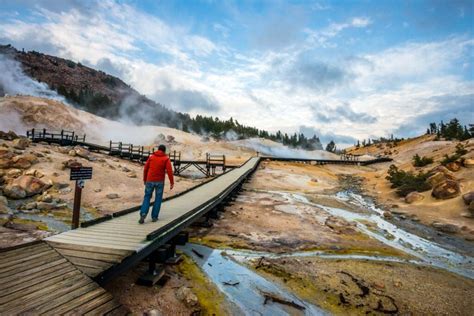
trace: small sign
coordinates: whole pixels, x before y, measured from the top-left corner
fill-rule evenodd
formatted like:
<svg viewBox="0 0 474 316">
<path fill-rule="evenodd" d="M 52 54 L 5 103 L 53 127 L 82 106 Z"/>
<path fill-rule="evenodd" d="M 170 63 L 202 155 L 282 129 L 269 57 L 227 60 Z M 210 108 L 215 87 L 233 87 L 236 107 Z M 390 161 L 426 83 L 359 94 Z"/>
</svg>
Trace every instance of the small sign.
<svg viewBox="0 0 474 316">
<path fill-rule="evenodd" d="M 92 167 L 78 167 L 76 168 L 71 168 L 70 176 L 70 180 L 87 180 L 92 179 Z"/>
</svg>

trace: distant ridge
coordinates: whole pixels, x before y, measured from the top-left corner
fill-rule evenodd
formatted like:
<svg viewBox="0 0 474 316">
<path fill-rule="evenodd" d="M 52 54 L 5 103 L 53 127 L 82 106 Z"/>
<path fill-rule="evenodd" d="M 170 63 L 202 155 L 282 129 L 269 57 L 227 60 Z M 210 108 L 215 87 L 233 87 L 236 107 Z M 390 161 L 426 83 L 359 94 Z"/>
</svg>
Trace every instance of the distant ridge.
<svg viewBox="0 0 474 316">
<path fill-rule="evenodd" d="M 227 132 L 231 131 L 239 138 L 260 137 L 270 139 L 294 147 L 311 150 L 322 148 L 319 138 L 315 135 L 309 139 L 302 134 L 289 135 L 279 132 L 274 134 L 252 127 L 242 125 L 231 118 L 225 121 L 211 117 L 199 116 L 192 118 L 187 114 L 172 110 L 140 94 L 120 79 L 73 61 L 33 51 L 20 51 L 10 45 L 0 45 L 0 54 L 7 55 L 21 63 L 24 73 L 37 81 L 44 83 L 64 97 L 78 108 L 103 117 L 115 120 L 124 118 L 138 125 L 162 125 L 187 131 L 192 131 L 198 134 L 220 138 L 226 137 Z M 0 96 L 4 93 L 0 85 Z"/>
</svg>

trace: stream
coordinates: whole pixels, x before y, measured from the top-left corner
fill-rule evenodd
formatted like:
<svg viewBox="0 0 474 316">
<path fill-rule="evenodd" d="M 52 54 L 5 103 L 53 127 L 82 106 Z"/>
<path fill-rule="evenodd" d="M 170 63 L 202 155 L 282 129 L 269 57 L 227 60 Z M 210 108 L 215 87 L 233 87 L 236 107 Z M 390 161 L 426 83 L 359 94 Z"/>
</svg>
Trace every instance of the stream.
<svg viewBox="0 0 474 316">
<path fill-rule="evenodd" d="M 234 261 L 221 250 L 214 249 L 201 245 L 189 244 L 178 248 L 195 261 L 210 279 L 235 307 L 238 310 L 232 311 L 236 314 L 249 315 L 293 315 L 297 314 L 306 315 L 327 315 L 324 311 L 318 307 L 302 300 L 270 281 L 264 278 L 251 270 L 244 265 Z M 269 301 L 265 303 L 265 298 L 264 293 L 270 293 L 305 308 L 302 311 L 292 307 Z"/>
<path fill-rule="evenodd" d="M 288 203 L 301 203 L 319 208 L 334 216 L 342 218 L 348 221 L 355 221 L 359 230 L 368 235 L 390 246 L 403 251 L 417 258 L 425 263 L 469 278 L 474 279 L 474 258 L 448 250 L 431 241 L 406 231 L 400 228 L 384 219 L 382 210 L 378 208 L 371 202 L 366 200 L 360 195 L 347 191 L 337 193 L 335 197 L 340 200 L 359 206 L 370 212 L 367 214 L 352 212 L 344 209 L 326 206 L 312 202 L 304 195 L 293 193 L 274 191 L 269 191 L 269 193 L 277 194 L 287 199 Z M 366 221 L 376 224 L 377 229 L 375 230 L 364 223 Z"/>
</svg>

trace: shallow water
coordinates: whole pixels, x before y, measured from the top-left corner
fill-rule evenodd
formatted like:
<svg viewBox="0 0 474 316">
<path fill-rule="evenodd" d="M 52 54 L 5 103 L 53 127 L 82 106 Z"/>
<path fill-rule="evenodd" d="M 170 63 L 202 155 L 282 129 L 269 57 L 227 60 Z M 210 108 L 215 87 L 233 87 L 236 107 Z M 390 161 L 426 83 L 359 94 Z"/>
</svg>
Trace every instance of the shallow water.
<svg viewBox="0 0 474 316">
<path fill-rule="evenodd" d="M 205 246 L 193 244 L 188 244 L 180 248 L 184 253 L 192 258 L 201 268 L 210 279 L 236 308 L 235 314 L 250 315 L 327 315 L 324 311 L 318 307 L 304 301 L 280 287 L 264 278 L 242 264 L 240 264 L 231 259 L 220 250 L 211 249 Z M 264 303 L 264 296 L 262 292 L 271 293 L 305 307 L 304 311 L 300 311 L 294 308 L 271 302 Z M 193 249 L 203 256 L 201 259 L 193 250 Z M 232 284 L 239 282 L 235 285 L 226 285 L 224 282 Z"/>
<path fill-rule="evenodd" d="M 359 230 L 368 235 L 386 244 L 416 257 L 427 264 L 459 274 L 469 278 L 474 279 L 474 258 L 445 249 L 436 243 L 406 231 L 387 221 L 383 217 L 383 211 L 375 206 L 372 202 L 368 201 L 361 196 L 351 192 L 341 192 L 335 195 L 336 198 L 353 204 L 368 210 L 368 214 L 357 213 L 344 209 L 326 206 L 312 202 L 304 195 L 293 193 L 274 191 L 270 193 L 278 194 L 286 198 L 289 203 L 301 203 L 313 206 L 323 210 L 334 216 L 341 217 L 348 221 L 355 221 Z M 364 223 L 366 220 L 375 224 L 377 228 L 375 230 Z"/>
</svg>

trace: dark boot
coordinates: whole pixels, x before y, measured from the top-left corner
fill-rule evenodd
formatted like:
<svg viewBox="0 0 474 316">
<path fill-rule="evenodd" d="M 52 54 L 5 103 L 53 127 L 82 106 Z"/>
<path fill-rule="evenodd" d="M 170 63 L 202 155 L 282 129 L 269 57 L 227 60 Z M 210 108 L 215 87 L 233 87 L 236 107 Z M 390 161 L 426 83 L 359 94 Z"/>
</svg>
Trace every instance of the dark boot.
<svg viewBox="0 0 474 316">
<path fill-rule="evenodd" d="M 144 219 L 145 221 L 146 216 L 141 215 L 139 221 L 138 220 L 139 224 L 144 224 Z"/>
</svg>

